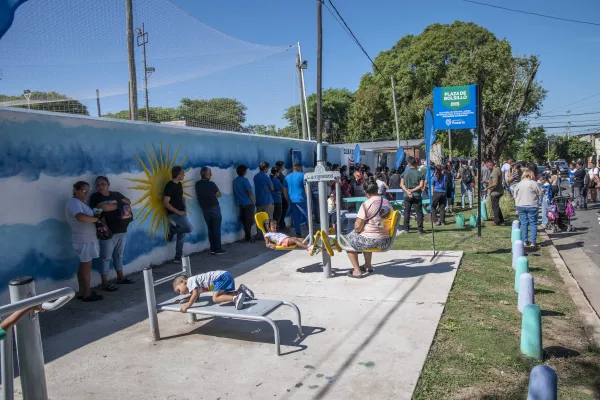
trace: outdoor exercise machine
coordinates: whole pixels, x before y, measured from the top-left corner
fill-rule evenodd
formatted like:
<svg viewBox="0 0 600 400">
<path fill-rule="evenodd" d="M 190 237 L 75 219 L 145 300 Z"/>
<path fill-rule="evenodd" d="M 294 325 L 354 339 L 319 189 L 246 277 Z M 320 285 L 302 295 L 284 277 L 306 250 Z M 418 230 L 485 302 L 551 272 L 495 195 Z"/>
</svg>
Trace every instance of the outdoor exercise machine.
<svg viewBox="0 0 600 400">
<path fill-rule="evenodd" d="M 280 348 L 280 336 L 278 327 L 268 315 L 283 305 L 290 307 L 295 311 L 297 317 L 298 333 L 297 339 L 302 337 L 301 315 L 297 306 L 293 303 L 281 300 L 254 299 L 246 301 L 243 308 L 238 310 L 230 303 L 215 304 L 212 300 L 212 296 L 206 295 L 201 295 L 191 308 L 187 309 L 188 323 L 195 323 L 197 315 L 205 315 L 213 317 L 219 317 L 264 322 L 268 323 L 274 331 L 274 339 L 277 355 L 281 355 Z M 155 281 L 152 272 L 152 267 L 146 267 L 143 271 L 151 337 L 152 341 L 160 341 L 160 335 L 158 317 L 158 311 L 167 311 L 180 313 L 182 305 L 180 301 L 189 297 L 189 295 L 182 295 L 176 296 L 157 305 L 154 288 L 161 284 L 170 282 L 176 277 L 180 275 L 192 276 L 190 260 L 188 256 L 182 258 L 182 270 L 176 273 Z"/>
<path fill-rule="evenodd" d="M 47 400 L 48 396 L 45 375 L 43 352 L 39 320 L 37 311 L 33 311 L 15 326 L 15 332 L 18 364 L 22 391 L 23 400 Z M 34 280 L 31 276 L 12 279 L 9 283 L 10 304 L 0 307 L 0 317 L 4 317 L 22 309 L 40 305 L 46 311 L 55 311 L 67 303 L 76 295 L 72 288 L 63 288 L 42 294 L 36 295 Z M 13 400 L 14 396 L 13 334 L 13 329 L 6 330 L 6 336 L 2 343 L 2 349 L 0 362 L 2 385 L 2 399 L 7 400 Z"/>
</svg>

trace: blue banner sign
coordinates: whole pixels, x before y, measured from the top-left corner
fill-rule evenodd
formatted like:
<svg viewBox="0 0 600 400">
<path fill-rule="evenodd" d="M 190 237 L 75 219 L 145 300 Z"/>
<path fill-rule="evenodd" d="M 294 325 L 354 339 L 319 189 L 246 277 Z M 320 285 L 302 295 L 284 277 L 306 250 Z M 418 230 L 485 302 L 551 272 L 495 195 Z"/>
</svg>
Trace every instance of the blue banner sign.
<svg viewBox="0 0 600 400">
<path fill-rule="evenodd" d="M 476 84 L 471 85 L 446 87 L 438 87 L 433 89 L 434 119 L 434 126 L 436 130 L 461 129 L 473 129 L 477 127 L 476 94 Z"/>
</svg>

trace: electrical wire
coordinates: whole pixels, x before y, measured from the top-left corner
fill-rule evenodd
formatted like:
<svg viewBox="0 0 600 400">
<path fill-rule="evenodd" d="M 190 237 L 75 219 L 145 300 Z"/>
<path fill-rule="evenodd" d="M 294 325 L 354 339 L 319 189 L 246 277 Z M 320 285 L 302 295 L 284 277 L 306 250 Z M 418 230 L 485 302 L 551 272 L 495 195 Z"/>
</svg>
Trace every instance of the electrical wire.
<svg viewBox="0 0 600 400">
<path fill-rule="evenodd" d="M 346 33 L 350 35 L 353 40 L 359 47 L 364 54 L 370 61 L 374 68 L 380 74 L 385 77 L 385 76 L 382 72 L 374 62 L 373 60 L 366 51 L 348 25 L 335 6 L 331 0 L 329 2 L 345 28 Z M 324 1 L 323 0 L 323 5 L 325 5 L 327 9 L 331 12 Z M 336 21 L 340 22 L 336 17 Z"/>
<path fill-rule="evenodd" d="M 540 17 L 563 21 L 596 26 L 600 27 L 600 23 L 569 19 L 542 14 L 520 10 L 513 9 L 499 6 L 480 2 L 471 0 L 463 0 L 461 1 L 480 5 L 495 8 L 513 12 L 537 16 Z"/>
<path fill-rule="evenodd" d="M 580 113 L 568 114 L 561 114 L 545 116 L 531 117 L 527 118 L 531 120 L 544 119 L 560 117 L 564 117 L 579 116 L 583 115 L 600 114 L 600 111 L 593 111 L 591 112 Z"/>
</svg>

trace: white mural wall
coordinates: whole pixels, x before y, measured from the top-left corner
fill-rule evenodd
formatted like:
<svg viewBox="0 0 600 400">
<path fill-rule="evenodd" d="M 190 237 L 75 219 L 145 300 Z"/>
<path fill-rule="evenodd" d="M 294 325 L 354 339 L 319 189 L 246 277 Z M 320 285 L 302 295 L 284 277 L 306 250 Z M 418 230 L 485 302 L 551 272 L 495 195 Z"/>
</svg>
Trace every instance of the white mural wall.
<svg viewBox="0 0 600 400">
<path fill-rule="evenodd" d="M 236 176 L 235 167 L 242 163 L 250 167 L 247 176 L 251 183 L 261 161 L 267 161 L 272 165 L 282 159 L 291 170 L 291 150 L 302 150 L 304 168 L 312 169 L 315 143 L 305 141 L 148 123 L 66 115 L 36 111 L 0 108 L 0 251 L 2 262 L 0 266 L 0 300 L 6 301 L 7 282 L 12 278 L 29 275 L 35 277 L 38 293 L 67 285 L 76 287 L 77 256 L 72 251 L 70 229 L 65 221 L 65 204 L 72 194 L 72 185 L 80 179 L 92 184 L 98 175 L 106 175 L 111 182 L 111 190 L 121 192 L 135 203 L 151 191 L 161 191 L 166 179 L 164 175 L 171 165 L 181 165 L 188 170 L 185 177 L 192 180 L 188 192 L 194 196 L 193 183 L 198 179 L 201 166 L 212 167 L 213 178 L 224 196 L 219 200 L 223 215 L 222 232 L 224 242 L 233 242 L 243 236 L 232 191 L 232 181 Z M 161 225 L 155 232 L 151 227 L 152 216 L 159 211 L 152 208 L 149 217 L 140 223 L 147 210 L 138 215 L 143 202 L 132 207 L 136 220 L 129 226 L 124 259 L 126 273 L 139 270 L 150 264 L 159 264 L 174 257 L 174 242 L 166 243 Z M 203 250 L 208 247 L 206 226 L 196 201 L 191 199 L 191 221 L 195 231 L 186 237 L 184 253 Z M 93 284 L 99 283 L 99 274 L 93 273 Z M 139 184 L 146 179 L 150 184 Z"/>
</svg>

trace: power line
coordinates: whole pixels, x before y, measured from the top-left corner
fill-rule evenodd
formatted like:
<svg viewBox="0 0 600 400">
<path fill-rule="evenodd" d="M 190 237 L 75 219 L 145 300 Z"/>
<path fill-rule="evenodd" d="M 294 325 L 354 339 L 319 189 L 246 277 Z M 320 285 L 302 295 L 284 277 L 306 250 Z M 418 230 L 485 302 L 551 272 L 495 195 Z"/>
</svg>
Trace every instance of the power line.
<svg viewBox="0 0 600 400">
<path fill-rule="evenodd" d="M 583 115 L 600 114 L 600 111 L 591 111 L 593 112 L 578 113 L 570 114 L 572 113 L 566 114 L 559 114 L 546 116 L 532 117 L 527 118 L 531 120 L 544 119 L 560 117 L 564 117 L 579 116 Z"/>
<path fill-rule="evenodd" d="M 600 96 L 600 92 L 585 98 L 568 104 L 554 109 L 541 114 L 541 116 L 545 116 L 549 113 L 551 113 L 555 111 L 569 106 L 572 105 L 583 102 L 584 101 L 597 96 Z M 466 0 L 462 0 L 464 1 Z"/>
<path fill-rule="evenodd" d="M 370 61 L 374 68 L 383 76 L 385 76 L 377 66 L 361 44 L 341 15 L 331 0 L 329 0 L 329 2 L 333 8 L 335 12 L 347 30 L 347 33 L 350 34 L 354 41 L 359 47 L 361 50 Z M 327 6 L 325 7 L 329 9 Z M 325 2 L 322 3 L 325 4 Z"/>
<path fill-rule="evenodd" d="M 513 12 L 537 16 L 540 17 L 563 21 L 596 26 L 600 27 L 600 23 L 576 20 L 558 17 L 542 14 L 531 12 L 513 9 L 494 5 L 471 0 L 463 0 L 461 1 L 480 5 L 495 8 Z"/>
</svg>

